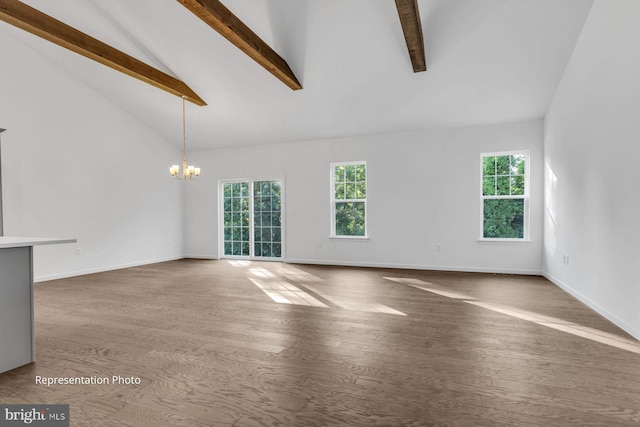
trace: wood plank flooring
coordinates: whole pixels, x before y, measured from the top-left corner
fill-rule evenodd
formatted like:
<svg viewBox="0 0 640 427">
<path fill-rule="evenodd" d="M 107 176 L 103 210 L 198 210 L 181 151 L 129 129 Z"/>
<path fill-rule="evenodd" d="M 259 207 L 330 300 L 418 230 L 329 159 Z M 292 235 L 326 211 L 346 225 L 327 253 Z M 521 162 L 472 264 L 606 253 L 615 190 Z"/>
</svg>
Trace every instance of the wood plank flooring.
<svg viewBox="0 0 640 427">
<path fill-rule="evenodd" d="M 187 427 L 328 426 L 640 426 L 640 344 L 542 277 L 297 265 L 264 262 L 183 260 L 35 284 L 35 305 L 37 362 L 0 375 L 0 403 L 70 403 L 71 426 L 139 427 L 176 426 Z M 137 377 L 141 384 L 65 385 L 36 385 L 35 377 Z"/>
</svg>

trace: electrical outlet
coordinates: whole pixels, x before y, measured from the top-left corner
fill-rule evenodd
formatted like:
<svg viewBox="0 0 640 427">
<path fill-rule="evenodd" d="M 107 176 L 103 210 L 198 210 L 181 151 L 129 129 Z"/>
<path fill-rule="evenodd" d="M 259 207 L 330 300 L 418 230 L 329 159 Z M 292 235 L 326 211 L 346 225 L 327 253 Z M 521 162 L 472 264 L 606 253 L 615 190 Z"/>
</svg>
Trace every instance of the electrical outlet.
<svg viewBox="0 0 640 427">
<path fill-rule="evenodd" d="M 77 247 L 76 250 L 76 255 L 78 255 L 78 256 L 83 254 L 83 251 L 81 247 Z"/>
<path fill-rule="evenodd" d="M 438 243 L 436 246 L 435 244 L 435 250 L 436 252 L 440 252 L 441 251 L 441 247 Z"/>
</svg>

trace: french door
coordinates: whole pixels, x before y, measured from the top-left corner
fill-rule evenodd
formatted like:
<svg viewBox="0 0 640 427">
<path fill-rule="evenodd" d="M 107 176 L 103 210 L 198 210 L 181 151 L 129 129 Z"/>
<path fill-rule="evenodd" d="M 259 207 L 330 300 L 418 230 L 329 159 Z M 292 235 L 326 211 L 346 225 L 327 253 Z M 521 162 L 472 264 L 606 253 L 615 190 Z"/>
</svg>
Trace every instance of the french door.
<svg viewBox="0 0 640 427">
<path fill-rule="evenodd" d="M 229 181 L 221 183 L 222 191 L 221 216 L 222 220 L 221 231 L 223 235 L 221 253 L 223 258 L 234 258 L 238 257 L 268 259 L 281 259 L 283 255 L 282 222 L 282 181 Z"/>
</svg>

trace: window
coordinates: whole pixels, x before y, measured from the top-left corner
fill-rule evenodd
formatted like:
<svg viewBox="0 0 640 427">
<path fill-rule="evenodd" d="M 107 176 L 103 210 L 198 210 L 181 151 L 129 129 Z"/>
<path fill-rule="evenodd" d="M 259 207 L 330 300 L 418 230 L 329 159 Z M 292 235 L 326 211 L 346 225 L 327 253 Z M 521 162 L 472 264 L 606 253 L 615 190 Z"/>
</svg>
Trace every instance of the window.
<svg viewBox="0 0 640 427">
<path fill-rule="evenodd" d="M 331 166 L 331 180 L 332 184 L 331 188 L 332 200 L 332 237 L 367 237 L 366 219 L 367 215 L 366 202 L 366 162 L 349 162 L 347 163 L 333 163 Z"/>
<path fill-rule="evenodd" d="M 259 181 L 253 183 L 253 189 L 254 200 L 253 204 L 254 212 L 254 257 L 265 257 L 280 258 L 282 253 L 281 204 L 281 183 L 278 181 Z"/>
<path fill-rule="evenodd" d="M 528 152 L 508 152 L 506 153 L 490 153 L 482 154 L 482 188 L 481 192 L 482 204 L 482 239 L 528 239 Z"/>
<path fill-rule="evenodd" d="M 236 182 L 222 182 L 222 191 L 223 196 L 222 205 L 222 257 L 277 258 L 281 258 L 283 253 L 282 240 L 282 185 L 280 181 L 238 181 Z"/>
<path fill-rule="evenodd" d="M 223 204 L 224 248 L 224 255 L 245 256 L 250 256 L 250 212 L 249 183 L 245 182 L 237 182 L 233 183 L 223 183 L 223 190 L 224 199 Z"/>
</svg>

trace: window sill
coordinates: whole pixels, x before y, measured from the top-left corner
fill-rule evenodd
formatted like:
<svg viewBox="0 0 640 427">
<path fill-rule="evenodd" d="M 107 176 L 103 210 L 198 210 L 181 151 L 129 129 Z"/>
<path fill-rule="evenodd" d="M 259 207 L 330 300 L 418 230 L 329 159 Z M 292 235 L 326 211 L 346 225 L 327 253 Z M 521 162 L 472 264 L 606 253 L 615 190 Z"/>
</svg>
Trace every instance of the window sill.
<svg viewBox="0 0 640 427">
<path fill-rule="evenodd" d="M 485 245 L 529 245 L 533 243 L 533 241 L 528 239 L 501 239 L 497 238 L 493 239 L 481 238 L 477 240 L 478 244 Z"/>
<path fill-rule="evenodd" d="M 369 240 L 369 236 L 330 236 L 329 239 L 342 240 L 348 240 L 365 241 Z"/>
</svg>

